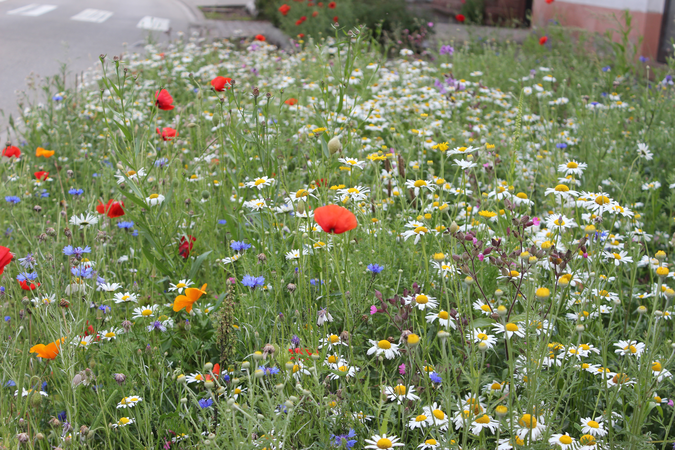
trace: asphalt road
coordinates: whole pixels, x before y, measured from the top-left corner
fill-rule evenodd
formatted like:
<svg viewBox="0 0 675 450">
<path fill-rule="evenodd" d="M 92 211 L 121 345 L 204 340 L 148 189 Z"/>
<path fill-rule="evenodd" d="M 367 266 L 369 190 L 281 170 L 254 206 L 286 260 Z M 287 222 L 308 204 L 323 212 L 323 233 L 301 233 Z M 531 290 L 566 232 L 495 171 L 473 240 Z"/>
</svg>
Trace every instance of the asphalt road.
<svg viewBox="0 0 675 450">
<path fill-rule="evenodd" d="M 9 114 L 16 115 L 18 96 L 16 91 L 26 91 L 32 96 L 38 95 L 27 87 L 27 77 L 35 75 L 42 77 L 58 74 L 64 62 L 67 66 L 67 83 L 74 85 L 75 75 L 97 63 L 100 54 L 107 54 L 111 57 L 128 49 L 132 51 L 140 51 L 150 34 L 155 41 L 166 41 L 170 36 L 175 37 L 178 31 L 189 32 L 190 26 L 198 19 L 193 10 L 179 0 L 0 0 L 0 139 L 7 138 L 6 131 Z"/>
</svg>

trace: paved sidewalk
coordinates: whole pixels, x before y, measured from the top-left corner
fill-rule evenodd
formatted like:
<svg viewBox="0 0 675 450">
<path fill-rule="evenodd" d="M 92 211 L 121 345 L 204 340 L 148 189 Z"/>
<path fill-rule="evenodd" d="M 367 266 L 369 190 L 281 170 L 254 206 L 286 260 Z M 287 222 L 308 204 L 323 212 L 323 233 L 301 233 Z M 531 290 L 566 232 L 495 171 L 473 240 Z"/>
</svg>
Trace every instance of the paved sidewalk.
<svg viewBox="0 0 675 450">
<path fill-rule="evenodd" d="M 480 39 L 495 39 L 501 42 L 509 42 L 523 43 L 526 38 L 532 33 L 533 29 L 505 28 L 482 26 L 437 23 L 433 25 L 435 33 L 431 40 L 440 44 L 444 44 L 453 42 L 460 43 Z"/>
</svg>

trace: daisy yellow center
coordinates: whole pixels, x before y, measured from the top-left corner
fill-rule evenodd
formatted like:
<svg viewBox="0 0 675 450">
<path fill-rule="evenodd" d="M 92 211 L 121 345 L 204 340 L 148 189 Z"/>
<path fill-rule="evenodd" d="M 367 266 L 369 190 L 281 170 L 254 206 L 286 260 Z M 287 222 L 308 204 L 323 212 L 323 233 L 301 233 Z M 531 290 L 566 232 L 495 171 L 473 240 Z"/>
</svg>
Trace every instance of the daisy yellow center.
<svg viewBox="0 0 675 450">
<path fill-rule="evenodd" d="M 592 428 L 596 428 L 595 429 L 599 428 L 599 423 L 593 420 L 592 420 L 588 422 L 587 421 L 587 425 Z"/>
<path fill-rule="evenodd" d="M 480 307 L 482 311 L 489 312 L 491 311 L 490 306 L 486 304 L 482 305 L 480 306 L 482 307 Z"/>
<path fill-rule="evenodd" d="M 137 172 L 133 170 L 129 170 L 128 172 L 127 170 L 127 176 L 130 177 L 137 174 Z"/>
<path fill-rule="evenodd" d="M 425 444 L 432 446 L 434 446 L 438 444 L 438 442 L 434 439 L 432 438 L 425 441 Z"/>
<path fill-rule="evenodd" d="M 382 438 L 378 440 L 376 444 L 378 449 L 387 449 L 392 448 L 392 441 L 386 438 Z"/>
<path fill-rule="evenodd" d="M 566 167 L 570 169 L 574 169 L 578 168 L 578 164 L 576 162 L 572 161 L 568 163 L 567 163 Z"/>
<path fill-rule="evenodd" d="M 107 332 L 105 335 L 106 338 L 111 338 L 116 336 L 117 335 L 113 332 Z"/>
<path fill-rule="evenodd" d="M 595 200 L 595 203 L 599 205 L 603 205 L 609 203 L 610 201 L 608 197 L 607 196 L 599 195 L 601 196 L 597 196 Z"/>
<path fill-rule="evenodd" d="M 587 344 L 581 344 L 580 347 L 582 350 L 586 351 L 590 350 L 590 346 Z"/>
<path fill-rule="evenodd" d="M 661 403 L 662 401 L 661 397 L 657 396 L 656 397 L 655 395 L 654 400 L 657 403 Z"/>
<path fill-rule="evenodd" d="M 519 420 L 519 424 L 523 427 L 531 429 L 535 428 L 537 425 L 537 421 L 535 417 L 530 414 L 524 414 Z"/>
<path fill-rule="evenodd" d="M 579 439 L 579 443 L 584 446 L 594 446 L 596 443 L 595 438 L 591 435 L 587 434 L 582 436 Z"/>
<path fill-rule="evenodd" d="M 295 195 L 296 198 L 300 198 L 308 196 L 308 191 L 304 189 L 301 189 L 297 191 Z"/>
<path fill-rule="evenodd" d="M 488 339 L 488 337 L 487 335 L 483 333 L 479 333 L 477 336 L 477 338 L 482 340 L 484 341 Z"/>
<path fill-rule="evenodd" d="M 235 388 L 234 393 L 234 394 L 238 394 L 237 395 L 241 393 L 242 392 L 240 388 Z"/>
<path fill-rule="evenodd" d="M 621 255 L 617 253 L 613 253 L 613 257 L 618 260 L 621 260 L 622 259 Z"/>
<path fill-rule="evenodd" d="M 256 179 L 254 184 L 256 185 L 254 186 L 258 186 L 265 183 L 266 181 L 265 179 L 259 178 L 260 179 Z"/>
<path fill-rule="evenodd" d="M 572 444 L 572 439 L 571 437 L 567 435 L 564 435 L 559 438 L 559 442 L 564 445 L 568 445 Z"/>
<path fill-rule="evenodd" d="M 130 296 L 129 295 L 125 295 L 120 298 L 124 301 L 128 300 L 129 298 L 130 300 Z"/>
<path fill-rule="evenodd" d="M 405 386 L 401 385 L 396 385 L 393 390 L 396 395 L 406 395 L 407 389 Z"/>
<path fill-rule="evenodd" d="M 635 353 L 637 353 L 637 349 L 634 345 L 630 345 L 623 348 L 625 349 L 623 350 L 627 350 L 634 354 Z"/>
<path fill-rule="evenodd" d="M 498 187 L 497 188 L 497 193 L 503 193 L 505 190 L 505 188 L 501 186 L 500 186 Z"/>
<path fill-rule="evenodd" d="M 187 285 L 186 284 L 181 282 L 182 283 L 178 283 L 176 286 L 176 288 L 185 288 Z"/>
<path fill-rule="evenodd" d="M 391 344 L 389 341 L 385 340 L 380 340 L 377 345 L 379 349 L 389 349 L 391 348 Z"/>
<path fill-rule="evenodd" d="M 482 424 L 489 424 L 490 422 L 490 418 L 488 415 L 484 414 L 484 415 L 476 419 L 475 422 Z"/>
<path fill-rule="evenodd" d="M 332 364 L 336 363 L 338 359 L 337 356 L 333 355 L 330 355 L 328 358 L 328 362 Z"/>
<path fill-rule="evenodd" d="M 130 421 L 130 419 L 125 417 L 121 418 L 119 422 L 124 425 L 128 424 Z"/>
<path fill-rule="evenodd" d="M 520 329 L 519 328 L 516 324 L 512 323 L 508 323 L 505 325 L 505 329 L 510 332 L 516 332 Z"/>
<path fill-rule="evenodd" d="M 515 270 L 511 270 L 509 274 L 510 276 L 516 278 L 514 277 L 519 277 L 520 275 L 521 274 L 517 271 Z"/>
<path fill-rule="evenodd" d="M 519 193 L 515 196 L 521 199 L 526 199 L 528 198 L 527 194 L 526 194 L 522 192 Z"/>
<path fill-rule="evenodd" d="M 491 389 L 494 390 L 500 390 L 502 386 L 500 383 L 494 383 L 491 385 Z"/>
<path fill-rule="evenodd" d="M 152 315 L 152 312 L 154 312 L 150 309 L 145 309 L 142 311 L 142 315 L 147 317 L 148 316 Z"/>
<path fill-rule="evenodd" d="M 433 416 L 437 419 L 440 420 L 444 420 L 445 418 L 445 413 L 442 411 L 438 409 L 436 409 L 432 411 Z"/>
<path fill-rule="evenodd" d="M 444 311 L 440 311 L 442 312 L 439 312 L 438 317 L 441 319 L 446 320 L 450 317 L 449 316 L 448 312 Z"/>
<path fill-rule="evenodd" d="M 560 192 L 567 192 L 569 191 L 569 187 L 565 185 L 561 184 L 560 184 L 555 187 L 555 191 Z"/>
<path fill-rule="evenodd" d="M 83 340 L 79 343 L 83 346 L 86 346 L 88 344 L 86 340 Z"/>
<path fill-rule="evenodd" d="M 154 193 L 150 195 L 149 198 L 152 199 L 156 199 L 160 196 L 158 194 Z"/>
<path fill-rule="evenodd" d="M 421 294 L 416 297 L 416 302 L 419 304 L 427 304 L 429 300 L 427 295 Z"/>
<path fill-rule="evenodd" d="M 338 368 L 338 370 L 342 372 L 346 372 L 348 371 L 348 367 L 343 365 Z"/>
<path fill-rule="evenodd" d="M 339 341 L 339 337 L 338 336 L 333 334 L 334 335 L 330 335 L 328 339 L 331 344 L 335 344 Z"/>
<path fill-rule="evenodd" d="M 556 225 L 559 226 L 563 226 L 565 225 L 565 221 L 560 218 L 559 218 L 554 221 L 555 226 Z"/>
<path fill-rule="evenodd" d="M 427 185 L 427 182 L 424 180 L 418 180 L 414 182 L 414 187 L 419 188 Z"/>
<path fill-rule="evenodd" d="M 427 233 L 428 231 L 429 230 L 425 227 L 423 226 L 419 226 L 415 228 L 414 231 L 416 234 Z"/>
<path fill-rule="evenodd" d="M 358 194 L 359 192 L 360 191 L 356 188 L 350 188 L 346 191 L 350 194 Z"/>
<path fill-rule="evenodd" d="M 658 362 L 654 362 L 651 367 L 652 371 L 659 372 L 662 370 L 662 366 L 660 362 L 656 361 Z"/>
<path fill-rule="evenodd" d="M 427 416 L 423 415 L 418 415 L 415 419 L 416 422 L 423 422 L 427 420 Z"/>
<path fill-rule="evenodd" d="M 514 441 L 515 445 L 520 446 L 524 446 L 524 441 L 519 437 L 517 435 Z"/>
<path fill-rule="evenodd" d="M 456 150 L 459 152 L 465 152 L 467 149 L 467 147 L 461 147 Z"/>
</svg>

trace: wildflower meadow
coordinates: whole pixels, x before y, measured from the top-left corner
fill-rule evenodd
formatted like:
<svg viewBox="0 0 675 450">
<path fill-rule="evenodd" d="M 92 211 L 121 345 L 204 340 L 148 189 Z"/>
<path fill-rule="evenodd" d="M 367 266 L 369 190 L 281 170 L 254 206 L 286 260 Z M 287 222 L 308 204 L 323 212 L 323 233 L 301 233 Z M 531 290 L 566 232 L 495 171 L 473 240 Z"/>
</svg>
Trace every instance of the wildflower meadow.
<svg viewBox="0 0 675 450">
<path fill-rule="evenodd" d="M 2 147 L 0 170 L 0 309 L 0 448 L 63 449 L 466 449 L 671 449 L 675 440 L 673 402 L 675 282 L 673 273 L 675 210 L 674 88 L 669 65 L 653 68 L 648 61 L 593 52 L 552 28 L 544 40 L 534 35 L 522 45 L 491 40 L 448 43 L 420 50 L 383 46 L 369 29 L 334 26 L 335 37 L 296 41 L 292 50 L 282 52 L 261 37 L 237 42 L 182 36 L 169 45 L 148 44 L 139 54 L 101 55 L 100 65 L 78 76 L 76 86 L 64 85 L 65 75 L 50 78 L 21 104 L 21 137 Z"/>
</svg>

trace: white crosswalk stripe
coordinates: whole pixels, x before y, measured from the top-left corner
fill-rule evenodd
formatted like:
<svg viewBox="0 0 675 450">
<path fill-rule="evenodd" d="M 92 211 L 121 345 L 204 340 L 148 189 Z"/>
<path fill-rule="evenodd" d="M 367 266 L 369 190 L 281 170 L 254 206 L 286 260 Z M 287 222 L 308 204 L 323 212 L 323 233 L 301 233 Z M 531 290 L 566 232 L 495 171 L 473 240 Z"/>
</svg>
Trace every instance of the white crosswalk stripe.
<svg viewBox="0 0 675 450">
<path fill-rule="evenodd" d="M 7 14 L 15 15 L 32 16 L 39 16 L 43 14 L 47 13 L 57 8 L 57 6 L 53 5 L 46 5 L 30 4 L 23 7 L 8 11 Z"/>
<path fill-rule="evenodd" d="M 93 9 L 85 9 L 76 15 L 71 17 L 71 20 L 81 21 L 88 22 L 100 23 L 104 22 L 113 15 L 113 12 L 101 10 Z"/>
<path fill-rule="evenodd" d="M 137 25 L 137 28 L 159 31 L 166 31 L 169 29 L 170 21 L 169 19 L 158 18 L 150 16 L 146 16 L 141 19 Z"/>
</svg>

